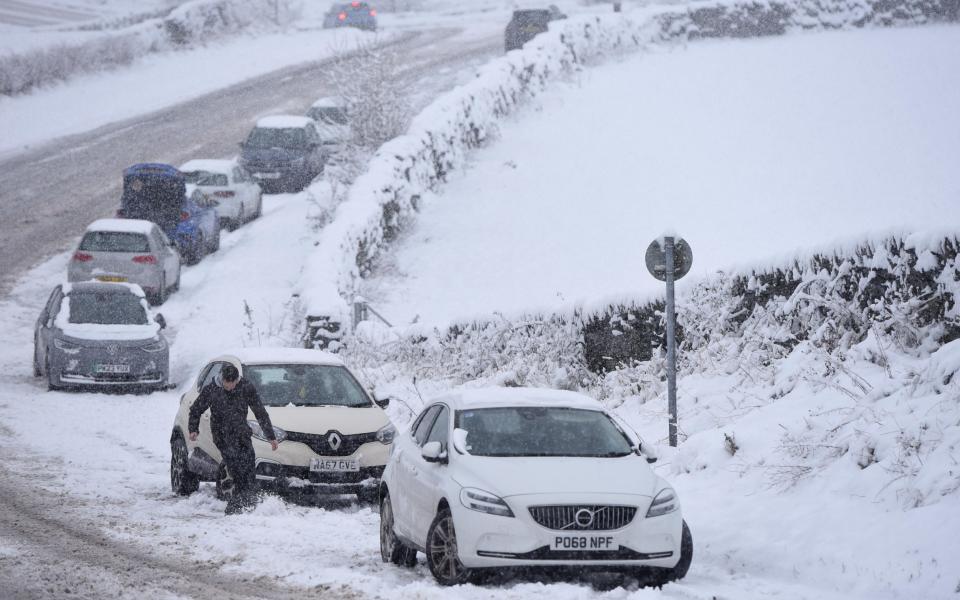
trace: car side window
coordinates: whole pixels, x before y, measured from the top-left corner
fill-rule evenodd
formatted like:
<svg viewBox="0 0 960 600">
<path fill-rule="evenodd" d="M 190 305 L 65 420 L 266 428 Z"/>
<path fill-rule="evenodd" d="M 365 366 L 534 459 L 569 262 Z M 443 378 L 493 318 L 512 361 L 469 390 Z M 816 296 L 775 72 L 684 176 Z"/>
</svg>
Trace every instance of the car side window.
<svg viewBox="0 0 960 600">
<path fill-rule="evenodd" d="M 51 319 L 56 316 L 54 309 L 55 305 L 59 307 L 58 296 L 61 289 L 58 285 L 52 292 L 43 310 L 43 320 L 45 325 L 48 324 Z"/>
<path fill-rule="evenodd" d="M 432 426 L 436 415 L 439 411 L 441 407 L 440 405 L 433 405 L 424 412 L 412 432 L 415 441 L 418 446 L 422 446 L 425 441 L 426 437 Z"/>
<path fill-rule="evenodd" d="M 449 415 L 449 411 L 446 406 L 442 407 L 434 422 L 429 434 L 423 444 L 435 441 L 439 442 L 443 448 L 446 448 L 448 439 Z"/>
<path fill-rule="evenodd" d="M 63 297 L 62 289 L 58 286 L 53 295 L 50 310 L 48 313 L 48 324 L 52 325 L 60 311 Z"/>
<path fill-rule="evenodd" d="M 219 374 L 223 364 L 219 362 L 217 362 L 210 365 L 203 371 L 198 379 L 199 384 L 198 389 L 201 390 L 214 380 L 215 376 Z"/>
</svg>

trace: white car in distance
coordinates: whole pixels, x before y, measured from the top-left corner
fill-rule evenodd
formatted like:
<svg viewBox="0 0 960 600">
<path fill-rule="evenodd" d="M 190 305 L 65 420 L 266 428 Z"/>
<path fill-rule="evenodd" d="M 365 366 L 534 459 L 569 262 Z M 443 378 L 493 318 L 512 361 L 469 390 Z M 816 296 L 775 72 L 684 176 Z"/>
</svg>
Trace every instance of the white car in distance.
<svg viewBox="0 0 960 600">
<path fill-rule="evenodd" d="M 553 390 L 495 388 L 467 390 L 440 398 L 428 405 L 406 432 L 396 438 L 380 487 L 381 528 L 380 539 L 382 560 L 412 567 L 418 551 L 425 553 L 430 571 L 441 585 L 455 585 L 469 581 L 480 569 L 513 567 L 556 567 L 626 572 L 648 584 L 659 585 L 685 577 L 693 556 L 692 535 L 683 519 L 676 492 L 648 466 L 657 455 L 620 425 L 597 401 L 579 394 Z"/>
<path fill-rule="evenodd" d="M 217 203 L 216 209 L 221 225 L 234 230 L 245 223 L 258 217 L 262 212 L 262 190 L 255 180 L 234 160 L 195 159 L 181 165 L 179 169 L 184 175 L 188 186 L 194 186 L 209 199 Z"/>
</svg>

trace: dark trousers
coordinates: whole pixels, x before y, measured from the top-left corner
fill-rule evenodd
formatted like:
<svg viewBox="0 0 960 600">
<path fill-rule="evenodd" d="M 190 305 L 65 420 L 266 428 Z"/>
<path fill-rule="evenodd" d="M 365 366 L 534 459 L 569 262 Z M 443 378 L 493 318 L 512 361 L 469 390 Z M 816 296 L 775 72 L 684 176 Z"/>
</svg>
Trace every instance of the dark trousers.
<svg viewBox="0 0 960 600">
<path fill-rule="evenodd" d="M 250 438 L 236 438 L 227 442 L 220 448 L 223 460 L 233 480 L 233 494 L 228 502 L 227 513 L 236 512 L 255 503 L 255 495 L 257 491 L 257 484 L 255 476 L 255 453 Z"/>
</svg>

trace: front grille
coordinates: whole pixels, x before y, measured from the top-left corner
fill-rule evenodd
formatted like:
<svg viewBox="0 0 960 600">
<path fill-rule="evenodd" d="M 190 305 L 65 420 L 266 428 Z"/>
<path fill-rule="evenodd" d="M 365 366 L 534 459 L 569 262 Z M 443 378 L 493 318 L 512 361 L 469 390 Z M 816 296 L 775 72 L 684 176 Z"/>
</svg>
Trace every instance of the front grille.
<svg viewBox="0 0 960 600">
<path fill-rule="evenodd" d="M 540 525 L 552 530 L 613 530 L 622 528 L 629 524 L 636 515 L 637 507 L 631 506 L 599 505 L 550 505 L 548 506 L 530 506 L 529 511 L 534 520 Z"/>
<path fill-rule="evenodd" d="M 286 440 L 307 444 L 316 454 L 323 456 L 349 456 L 355 453 L 362 445 L 376 440 L 376 432 L 351 435 L 345 435 L 332 430 L 322 434 L 309 434 L 297 432 L 287 432 Z M 336 434 L 341 440 L 338 448 L 334 449 L 330 444 L 331 434 Z"/>
</svg>

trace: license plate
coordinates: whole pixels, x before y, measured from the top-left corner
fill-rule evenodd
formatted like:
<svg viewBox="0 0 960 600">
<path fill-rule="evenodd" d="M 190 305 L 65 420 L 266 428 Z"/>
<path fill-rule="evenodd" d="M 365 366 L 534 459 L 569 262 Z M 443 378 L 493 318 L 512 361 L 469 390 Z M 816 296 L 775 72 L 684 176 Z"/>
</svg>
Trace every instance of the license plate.
<svg viewBox="0 0 960 600">
<path fill-rule="evenodd" d="M 127 278 L 122 276 L 104 275 L 95 276 L 97 280 L 103 282 L 126 282 Z"/>
<path fill-rule="evenodd" d="M 560 551 L 611 551 L 615 550 L 619 547 L 614 536 L 608 535 L 555 535 L 551 541 L 551 550 Z"/>
<path fill-rule="evenodd" d="M 258 178 L 265 179 L 280 179 L 280 173 L 255 173 L 254 176 Z"/>
<path fill-rule="evenodd" d="M 96 366 L 96 371 L 99 373 L 103 373 L 124 374 L 130 372 L 130 365 L 101 364 Z"/>
<path fill-rule="evenodd" d="M 359 461 L 355 459 L 331 459 L 324 458 L 311 460 L 310 470 L 318 472 L 359 472 Z"/>
</svg>

